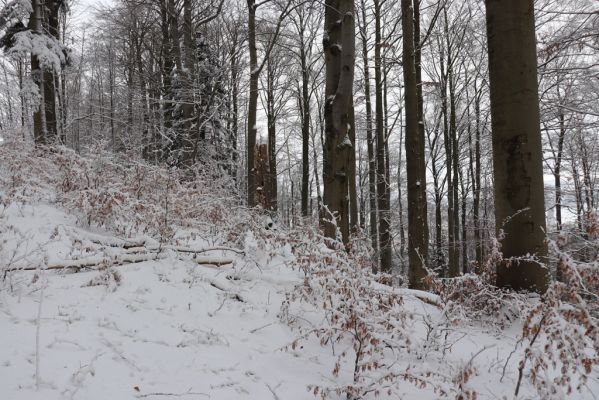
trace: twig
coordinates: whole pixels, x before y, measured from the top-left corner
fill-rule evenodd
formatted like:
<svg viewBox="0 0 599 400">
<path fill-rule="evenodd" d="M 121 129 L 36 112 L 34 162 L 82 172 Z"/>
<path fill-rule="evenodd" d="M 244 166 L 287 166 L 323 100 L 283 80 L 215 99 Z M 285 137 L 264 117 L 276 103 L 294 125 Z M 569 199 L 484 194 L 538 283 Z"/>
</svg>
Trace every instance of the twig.
<svg viewBox="0 0 599 400">
<path fill-rule="evenodd" d="M 41 280 L 40 278 L 41 287 L 39 299 L 38 311 L 36 325 L 36 341 L 35 345 L 36 347 L 35 366 L 35 370 L 36 390 L 39 390 L 41 381 L 40 372 L 40 338 L 41 320 L 42 308 L 44 296 L 44 289 L 45 283 L 43 277 L 43 275 L 40 270 Z"/>
<path fill-rule="evenodd" d="M 269 323 L 267 324 L 251 330 L 249 332 L 253 334 L 254 333 L 260 330 L 270 326 L 274 324 L 275 323 Z"/>
<path fill-rule="evenodd" d="M 180 397 L 194 395 L 204 396 L 210 398 L 210 395 L 206 393 L 198 392 L 193 392 L 187 391 L 189 392 L 179 393 L 155 392 L 151 393 L 136 395 L 137 398 L 145 398 L 153 396 L 167 396 Z"/>
<path fill-rule="evenodd" d="M 245 302 L 245 300 L 237 293 L 233 293 L 228 290 L 219 284 L 211 280 L 210 285 L 222 291 L 223 291 L 229 295 L 234 299 L 240 302 Z"/>
<path fill-rule="evenodd" d="M 526 360 L 526 350 L 525 353 L 525 357 L 518 369 L 519 374 L 517 383 L 515 391 L 515 397 L 517 397 L 519 392 L 521 382 L 523 375 L 523 371 L 525 366 Z M 543 315 L 543 316 L 539 323 L 538 329 L 530 342 L 528 346 L 529 348 L 533 345 L 541 331 L 544 321 L 547 315 L 547 313 Z"/>
<path fill-rule="evenodd" d="M 280 400 L 280 398 L 274 390 L 269 384 L 266 384 L 267 387 L 272 394 L 275 400 Z"/>
</svg>

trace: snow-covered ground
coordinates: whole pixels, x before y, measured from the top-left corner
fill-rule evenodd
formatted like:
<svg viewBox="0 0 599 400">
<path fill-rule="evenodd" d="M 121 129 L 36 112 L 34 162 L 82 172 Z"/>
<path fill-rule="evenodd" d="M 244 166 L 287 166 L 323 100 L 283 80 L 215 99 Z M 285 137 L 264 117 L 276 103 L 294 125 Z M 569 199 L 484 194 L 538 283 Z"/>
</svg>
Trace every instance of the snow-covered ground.
<svg viewBox="0 0 599 400">
<path fill-rule="evenodd" d="M 326 326 L 325 311 L 307 303 L 295 303 L 282 313 L 282 304 L 289 299 L 288 294 L 305 283 L 305 276 L 289 244 L 262 250 L 251 232 L 238 232 L 241 240 L 228 241 L 204 235 L 191 235 L 182 228 L 177 245 L 161 245 L 147 236 L 125 238 L 107 230 L 86 226 L 76 214 L 57 203 L 55 194 L 40 181 L 38 188 L 43 195 L 29 195 L 30 200 L 11 194 L 12 201 L 0 207 L 1 278 L 0 293 L 0 399 L 14 400 L 57 399 L 105 400 L 110 399 L 257 399 L 289 400 L 315 398 L 307 386 L 340 387 L 353 384 L 354 357 L 338 358 L 340 354 L 353 352 L 349 341 L 321 345 L 317 337 L 308 333 L 313 327 Z M 521 358 L 521 320 L 503 327 L 456 321 L 449 323 L 436 295 L 404 289 L 385 289 L 401 294 L 407 317 L 403 331 L 409 337 L 409 347 L 390 348 L 386 354 L 395 355 L 390 366 L 426 372 L 420 376 L 431 384 L 397 378 L 392 397 L 381 391 L 379 398 L 407 399 L 468 398 L 468 393 L 476 392 L 476 399 L 512 399 L 518 378 L 518 363 Z M 594 371 L 583 393 L 556 394 L 556 398 L 594 399 L 599 387 Z M 518 399 L 541 398 L 525 378 Z M 333 372 L 338 359 L 342 361 L 338 373 Z M 437 383 L 444 393 L 431 390 Z M 332 392 L 331 398 L 346 399 Z M 374 399 L 374 391 L 363 398 Z M 0 194 L 9 192 L 7 188 L 0 188 Z M 60 269 L 67 264 L 76 268 Z"/>
</svg>

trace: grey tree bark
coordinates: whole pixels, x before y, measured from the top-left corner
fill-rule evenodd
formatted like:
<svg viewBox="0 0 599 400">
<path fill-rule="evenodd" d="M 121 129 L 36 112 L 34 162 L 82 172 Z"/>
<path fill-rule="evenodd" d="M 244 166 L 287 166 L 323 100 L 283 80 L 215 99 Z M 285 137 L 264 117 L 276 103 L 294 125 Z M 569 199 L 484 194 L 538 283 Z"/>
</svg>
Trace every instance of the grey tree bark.
<svg viewBox="0 0 599 400">
<path fill-rule="evenodd" d="M 546 262 L 547 248 L 545 241 L 546 224 L 545 217 L 542 154 L 539 114 L 534 4 L 534 0 L 486 0 L 486 13 L 490 79 L 495 201 L 495 216 L 497 235 L 503 234 L 501 248 L 505 261 L 497 266 L 497 286 L 518 290 L 532 290 L 543 293 L 547 288 L 549 279 L 548 271 L 541 263 Z M 520 258 L 530 254 L 537 257 L 540 262 Z"/>
<path fill-rule="evenodd" d="M 350 158 L 350 152 L 355 151 L 349 137 L 349 125 L 353 88 L 355 48 L 354 0 L 325 0 L 325 33 L 323 41 L 325 56 L 326 77 L 324 114 L 325 124 L 325 141 L 323 151 L 323 181 L 324 187 L 323 204 L 327 212 L 321 213 L 321 223 L 326 237 L 336 240 L 337 228 L 341 233 L 342 239 L 347 248 L 349 244 L 349 210 L 348 181 Z"/>
<path fill-rule="evenodd" d="M 362 23 L 360 27 L 360 34 L 362 42 L 362 48 L 363 64 L 366 123 L 368 168 L 369 192 L 370 223 L 369 223 L 371 243 L 374 251 L 376 263 L 375 262 L 374 273 L 378 272 L 379 265 L 378 246 L 378 223 L 376 183 L 376 160 L 374 150 L 374 143 L 372 125 L 372 109 L 370 79 L 370 69 L 368 57 L 368 47 L 367 43 L 368 37 L 366 7 L 365 0 L 361 0 L 361 7 Z"/>
<path fill-rule="evenodd" d="M 414 34 L 414 11 L 412 0 L 401 0 L 403 38 L 403 69 L 405 92 L 406 136 L 405 144 L 406 150 L 408 209 L 408 243 L 409 265 L 409 287 L 418 289 L 426 286 L 422 279 L 427 275 L 426 264 L 428 256 L 428 232 L 424 140 L 419 127 L 418 110 L 418 94 L 416 74 Z"/>
<path fill-rule="evenodd" d="M 390 273 L 392 268 L 392 257 L 390 223 L 390 205 L 388 199 L 389 183 L 387 177 L 387 167 L 385 146 L 386 140 L 386 133 L 384 116 L 385 114 L 383 86 L 382 62 L 381 47 L 382 47 L 381 4 L 381 0 L 374 0 L 375 34 L 375 106 L 376 112 L 375 116 L 376 138 L 376 173 L 379 234 L 379 260 L 381 273 Z"/>
</svg>

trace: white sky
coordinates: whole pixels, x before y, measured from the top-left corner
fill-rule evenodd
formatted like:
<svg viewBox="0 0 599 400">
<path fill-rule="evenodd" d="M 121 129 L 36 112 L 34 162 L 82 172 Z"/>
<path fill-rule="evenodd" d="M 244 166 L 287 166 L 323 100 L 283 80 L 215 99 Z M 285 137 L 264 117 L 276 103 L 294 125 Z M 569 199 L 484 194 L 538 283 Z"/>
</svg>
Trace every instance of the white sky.
<svg viewBox="0 0 599 400">
<path fill-rule="evenodd" d="M 77 24 L 90 21 L 93 15 L 95 9 L 112 4 L 114 0 L 74 0 L 71 9 L 71 22 Z"/>
</svg>

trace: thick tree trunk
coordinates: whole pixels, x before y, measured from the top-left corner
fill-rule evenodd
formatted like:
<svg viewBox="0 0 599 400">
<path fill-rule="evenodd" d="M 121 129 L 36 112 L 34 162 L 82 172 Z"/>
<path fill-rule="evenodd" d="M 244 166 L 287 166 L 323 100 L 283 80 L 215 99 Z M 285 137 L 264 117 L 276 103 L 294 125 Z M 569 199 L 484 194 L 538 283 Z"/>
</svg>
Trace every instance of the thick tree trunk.
<svg viewBox="0 0 599 400">
<path fill-rule="evenodd" d="M 415 61 L 413 9 L 412 0 L 401 0 L 403 36 L 403 70 L 405 90 L 406 128 L 406 155 L 408 198 L 408 234 L 409 272 L 409 284 L 411 288 L 419 289 L 425 287 L 423 280 L 427 275 L 426 266 L 428 255 L 428 231 L 424 139 L 421 134 L 418 117 L 418 92 L 416 74 Z"/>
<path fill-rule="evenodd" d="M 49 143 L 54 143 L 59 140 L 57 124 L 56 99 L 57 90 L 56 89 L 56 73 L 59 72 L 44 67 L 43 78 L 44 102 L 45 111 L 46 138 Z M 45 1 L 46 13 L 46 22 L 48 34 L 59 41 L 59 16 L 60 2 L 56 0 Z"/>
<path fill-rule="evenodd" d="M 44 128 L 43 116 L 42 115 L 44 105 L 43 102 L 34 107 L 33 120 L 33 132 L 35 144 L 42 145 L 47 143 Z M 33 32 L 42 33 L 42 11 L 41 0 L 32 0 L 32 13 L 29 22 L 29 27 Z M 42 85 L 43 79 L 43 75 L 38 57 L 37 55 L 32 53 L 31 58 L 31 73 L 32 79 L 35 85 L 39 87 L 40 93 L 43 93 L 43 89 Z"/>
<path fill-rule="evenodd" d="M 517 259 L 529 255 L 535 255 L 541 263 L 546 263 L 547 247 L 545 240 L 546 225 L 545 218 L 541 134 L 540 135 L 534 5 L 533 0 L 486 0 L 491 100 L 495 202 L 495 215 L 497 234 L 503 233 L 501 248 L 505 261 L 497 266 L 497 286 L 515 289 L 543 292 L 547 289 L 549 278 L 548 270 L 538 262 Z"/>
<path fill-rule="evenodd" d="M 348 128 L 353 90 L 355 47 L 354 24 L 354 0 L 325 0 L 325 36 L 323 40 L 325 55 L 326 77 L 324 119 L 325 117 L 325 140 L 323 152 L 323 179 L 324 189 L 323 204 L 326 209 L 321 215 L 321 222 L 325 235 L 329 238 L 335 239 L 339 228 L 344 244 L 349 247 L 349 210 L 348 181 L 350 157 L 350 152 L 355 151 L 351 142 Z"/>
</svg>

